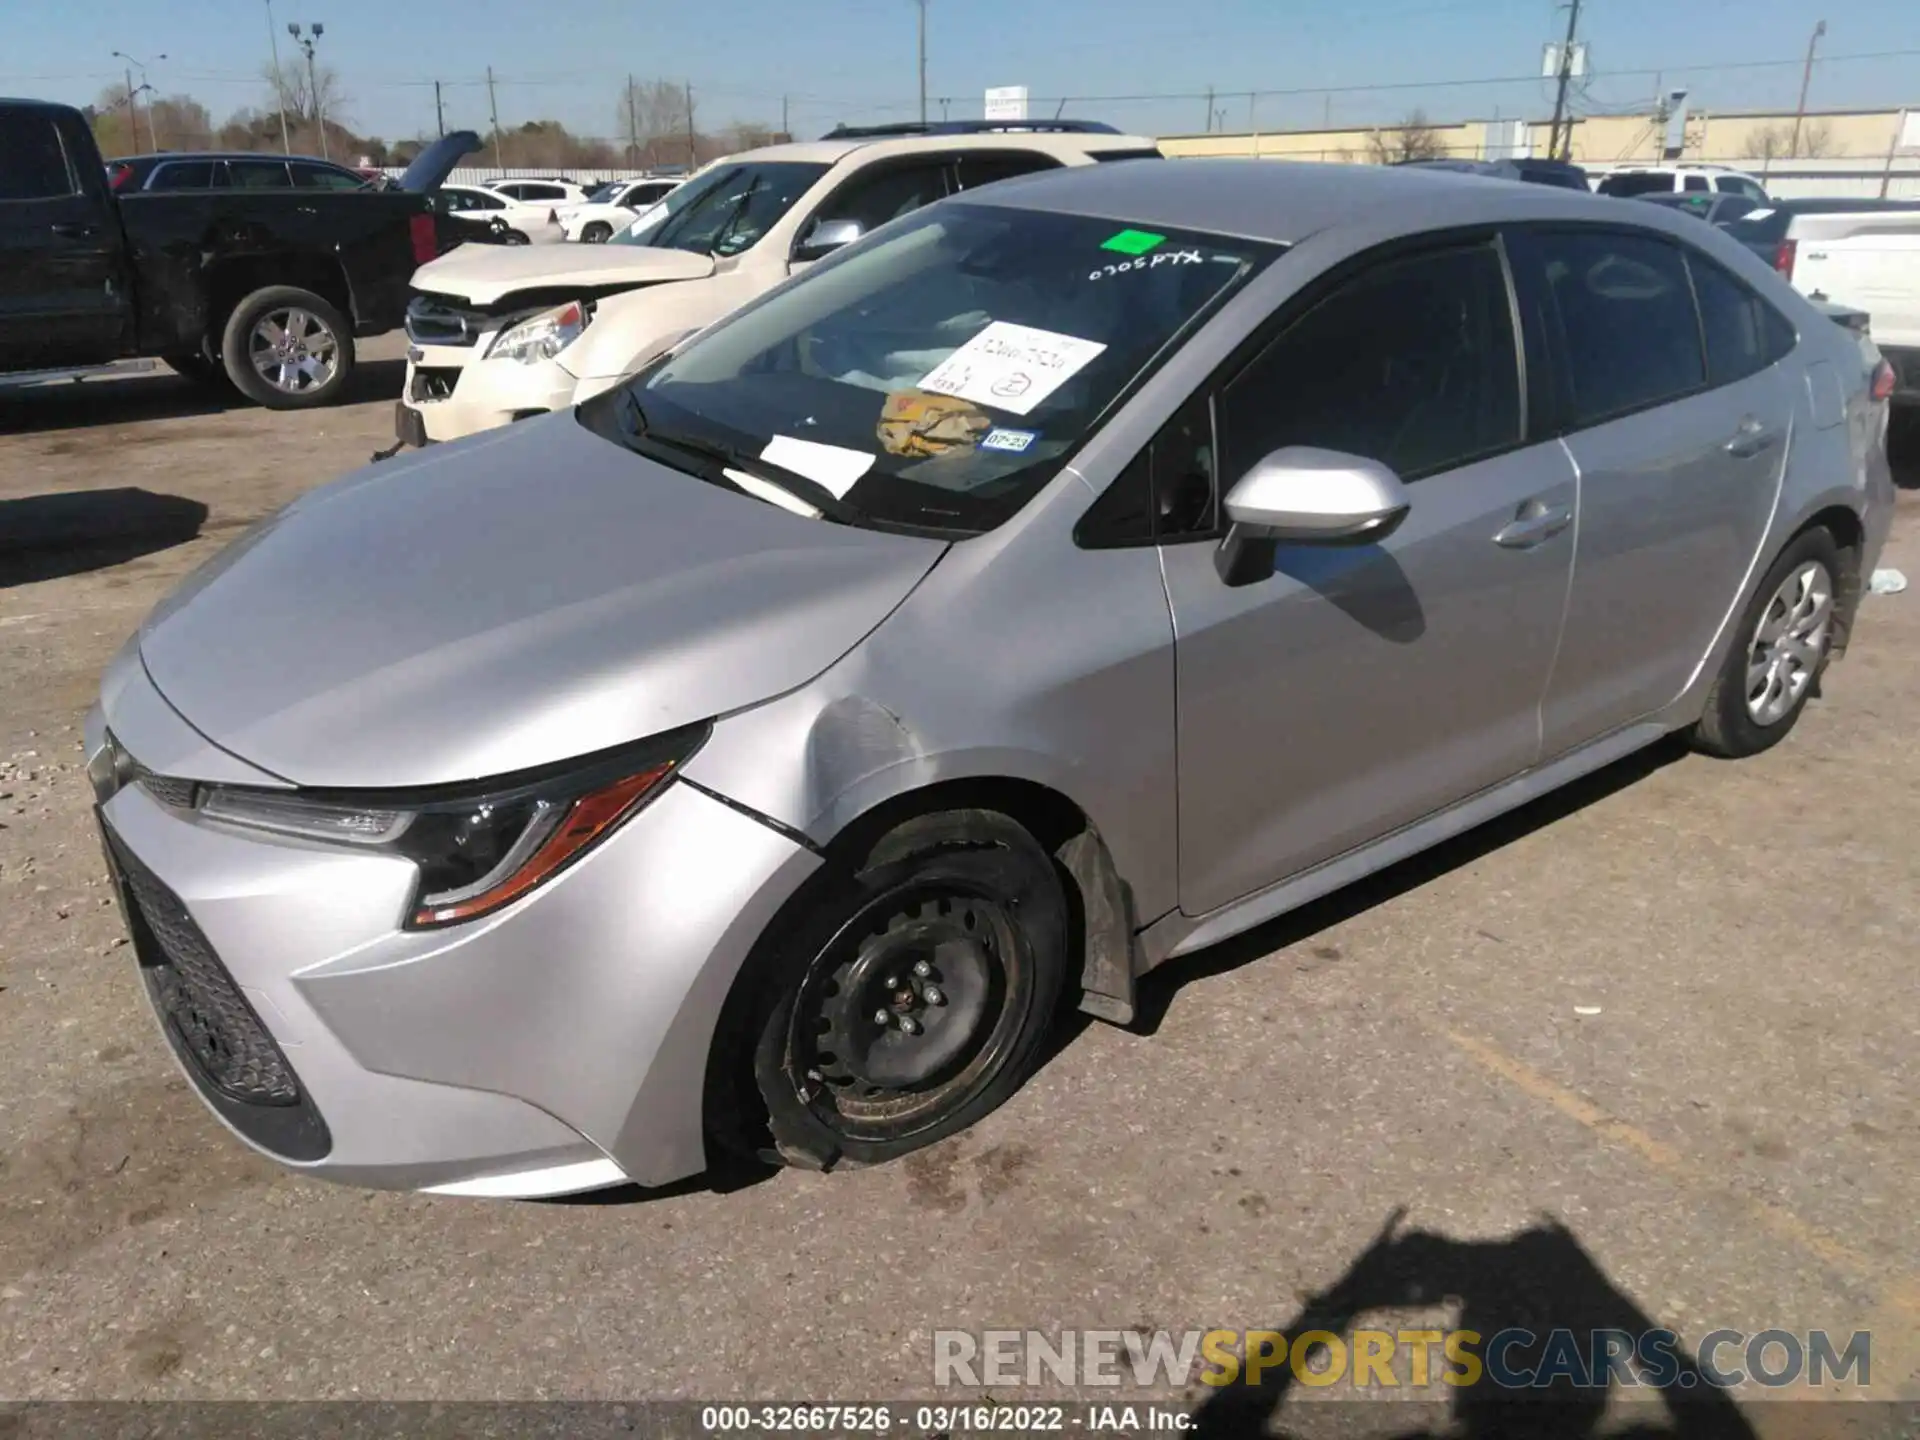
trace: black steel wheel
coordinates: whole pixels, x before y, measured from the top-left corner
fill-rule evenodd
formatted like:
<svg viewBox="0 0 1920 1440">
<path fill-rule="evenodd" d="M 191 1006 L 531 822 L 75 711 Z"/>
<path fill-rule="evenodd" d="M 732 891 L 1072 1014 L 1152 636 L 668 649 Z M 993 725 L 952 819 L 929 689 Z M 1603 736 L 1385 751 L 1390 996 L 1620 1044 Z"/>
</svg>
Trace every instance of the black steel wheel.
<svg viewBox="0 0 1920 1440">
<path fill-rule="evenodd" d="M 752 1081 L 764 1111 L 771 1159 L 816 1168 L 890 1160 L 967 1127 L 1002 1103 L 1030 1075 L 1054 1020 L 1068 965 L 1068 904 L 1056 864 L 1024 828 L 994 811 L 959 811 L 921 817 L 888 833 L 849 875 L 827 880 L 777 946 L 765 982 L 749 986 L 766 998 L 746 1030 L 753 1041 Z"/>
</svg>

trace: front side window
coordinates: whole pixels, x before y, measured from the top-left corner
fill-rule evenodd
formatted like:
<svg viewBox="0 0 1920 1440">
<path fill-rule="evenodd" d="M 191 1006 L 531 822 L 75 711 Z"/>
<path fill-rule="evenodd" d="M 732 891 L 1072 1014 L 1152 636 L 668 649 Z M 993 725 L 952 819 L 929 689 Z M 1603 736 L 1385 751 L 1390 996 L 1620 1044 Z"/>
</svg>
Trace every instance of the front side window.
<svg viewBox="0 0 1920 1440">
<path fill-rule="evenodd" d="M 497 196 L 477 191 L 447 187 L 442 192 L 450 209 L 457 211 L 499 211 L 507 208 L 506 202 Z"/>
<path fill-rule="evenodd" d="M 1289 445 L 1318 447 L 1375 459 L 1411 480 L 1514 446 L 1522 435 L 1520 369 L 1504 267 L 1493 245 L 1482 244 L 1385 260 L 1342 285 L 1293 322 L 1221 392 L 1218 408 L 1222 470 L 1228 485 L 1269 453 Z"/>
<path fill-rule="evenodd" d="M 963 190 L 975 189 L 998 181 L 1060 168 L 1059 161 L 1037 152 L 964 152 L 958 158 L 957 171 L 959 187 Z"/>
<path fill-rule="evenodd" d="M 944 197 L 947 191 L 947 162 L 942 160 L 893 166 L 881 166 L 859 172 L 823 203 L 816 217 L 816 225 L 849 220 L 859 224 L 863 234 Z"/>
<path fill-rule="evenodd" d="M 231 185 L 235 188 L 252 190 L 292 188 L 288 164 L 283 161 L 233 160 L 226 162 Z"/>
<path fill-rule="evenodd" d="M 829 168 L 825 165 L 793 161 L 722 166 L 677 188 L 651 213 L 614 239 L 618 243 L 678 249 L 724 257 L 739 254 L 757 242 Z"/>
<path fill-rule="evenodd" d="M 1278 253 L 1278 247 L 1250 241 L 1128 227 L 1115 221 L 947 203 L 918 214 L 737 314 L 608 398 L 629 403 L 624 436 L 588 403 L 582 419 L 599 432 L 673 464 L 675 447 L 733 456 L 774 479 L 791 470 L 830 486 L 866 522 L 962 532 L 980 532 L 1004 521 L 1051 479 L 1119 397 L 1172 352 L 1201 317 Z"/>
<path fill-rule="evenodd" d="M 1706 377 L 1699 322 L 1684 261 L 1675 246 L 1650 236 L 1610 231 L 1546 232 L 1538 238 L 1551 303 L 1565 341 L 1566 369 L 1575 424 L 1587 425 L 1681 397 L 1700 388 Z"/>
<path fill-rule="evenodd" d="M 46 115 L 26 111 L 0 116 L 0 200 L 35 200 L 59 198 L 78 194 L 79 188 L 54 121 Z"/>
</svg>

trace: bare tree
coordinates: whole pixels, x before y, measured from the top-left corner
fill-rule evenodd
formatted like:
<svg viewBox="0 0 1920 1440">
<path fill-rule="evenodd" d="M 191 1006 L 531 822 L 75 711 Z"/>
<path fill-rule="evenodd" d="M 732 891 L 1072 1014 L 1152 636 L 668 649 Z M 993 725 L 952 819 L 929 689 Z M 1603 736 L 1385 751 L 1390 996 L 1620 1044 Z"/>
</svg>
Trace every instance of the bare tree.
<svg viewBox="0 0 1920 1440">
<path fill-rule="evenodd" d="M 145 127 L 152 143 L 157 149 L 178 150 L 206 149 L 212 147 L 215 130 L 210 113 L 202 103 L 187 95 L 176 94 L 159 98 L 148 97 L 144 110 Z"/>
<path fill-rule="evenodd" d="M 1844 147 L 1836 142 L 1831 126 L 1825 119 L 1802 122 L 1796 142 L 1792 121 L 1782 121 L 1750 131 L 1746 143 L 1746 154 L 1770 161 L 1799 158 L 1824 158 L 1844 154 Z"/>
<path fill-rule="evenodd" d="M 338 72 L 327 66 L 317 66 L 310 72 L 306 64 L 286 61 L 277 69 L 270 63 L 261 71 L 278 106 L 285 107 L 290 120 L 315 128 L 323 115 L 329 124 L 343 123 L 350 103 L 342 89 Z"/>
<path fill-rule="evenodd" d="M 749 122 L 736 122 L 724 128 L 717 137 L 717 142 L 723 153 L 732 154 L 785 142 L 790 137 L 766 125 Z"/>
<path fill-rule="evenodd" d="M 136 130 L 136 117 L 129 101 L 143 98 L 136 92 L 131 98 L 125 83 L 116 83 L 102 90 L 94 103 L 92 127 L 98 147 L 104 156 L 111 158 L 142 152 L 147 149 L 144 128 Z"/>
<path fill-rule="evenodd" d="M 1414 110 L 1398 126 L 1372 130 L 1367 139 L 1368 156 L 1376 165 L 1444 158 L 1447 152 L 1444 144 L 1422 110 Z"/>
<path fill-rule="evenodd" d="M 677 81 L 661 79 L 633 81 L 622 87 L 616 111 L 615 133 L 622 137 L 624 157 L 630 168 L 649 167 L 685 161 L 688 153 L 687 135 L 692 128 L 687 89 Z"/>
</svg>

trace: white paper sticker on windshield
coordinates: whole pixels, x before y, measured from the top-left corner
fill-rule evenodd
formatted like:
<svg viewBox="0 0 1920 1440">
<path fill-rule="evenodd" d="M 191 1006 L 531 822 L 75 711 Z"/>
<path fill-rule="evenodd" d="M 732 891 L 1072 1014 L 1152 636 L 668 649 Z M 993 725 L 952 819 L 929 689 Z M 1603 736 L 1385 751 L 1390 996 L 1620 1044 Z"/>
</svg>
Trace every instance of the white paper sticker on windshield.
<svg viewBox="0 0 1920 1440">
<path fill-rule="evenodd" d="M 920 390 L 951 396 L 1025 416 L 1108 348 L 1102 343 L 996 320 L 917 383 Z"/>
<path fill-rule="evenodd" d="M 874 455 L 850 449 L 775 435 L 761 453 L 760 459 L 816 481 L 839 499 L 872 467 L 876 459 Z"/>
</svg>

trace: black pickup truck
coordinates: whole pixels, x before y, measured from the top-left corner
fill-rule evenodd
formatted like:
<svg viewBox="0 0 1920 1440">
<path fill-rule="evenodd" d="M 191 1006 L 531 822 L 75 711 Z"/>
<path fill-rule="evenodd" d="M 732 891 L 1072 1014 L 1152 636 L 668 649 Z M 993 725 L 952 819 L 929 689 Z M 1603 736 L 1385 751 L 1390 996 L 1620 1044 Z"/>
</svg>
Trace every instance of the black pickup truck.
<svg viewBox="0 0 1920 1440">
<path fill-rule="evenodd" d="M 133 357 L 159 357 L 191 380 L 232 385 L 265 407 L 288 409 L 322 406 L 338 399 L 354 365 L 354 340 L 401 326 L 415 268 L 465 240 L 489 238 L 481 229 L 439 210 L 433 195 L 458 159 L 481 145 L 472 131 L 449 135 L 423 152 L 395 190 L 233 190 L 112 194 L 86 117 L 70 106 L 0 98 L 0 385 L 48 371 L 67 371 Z"/>
</svg>

